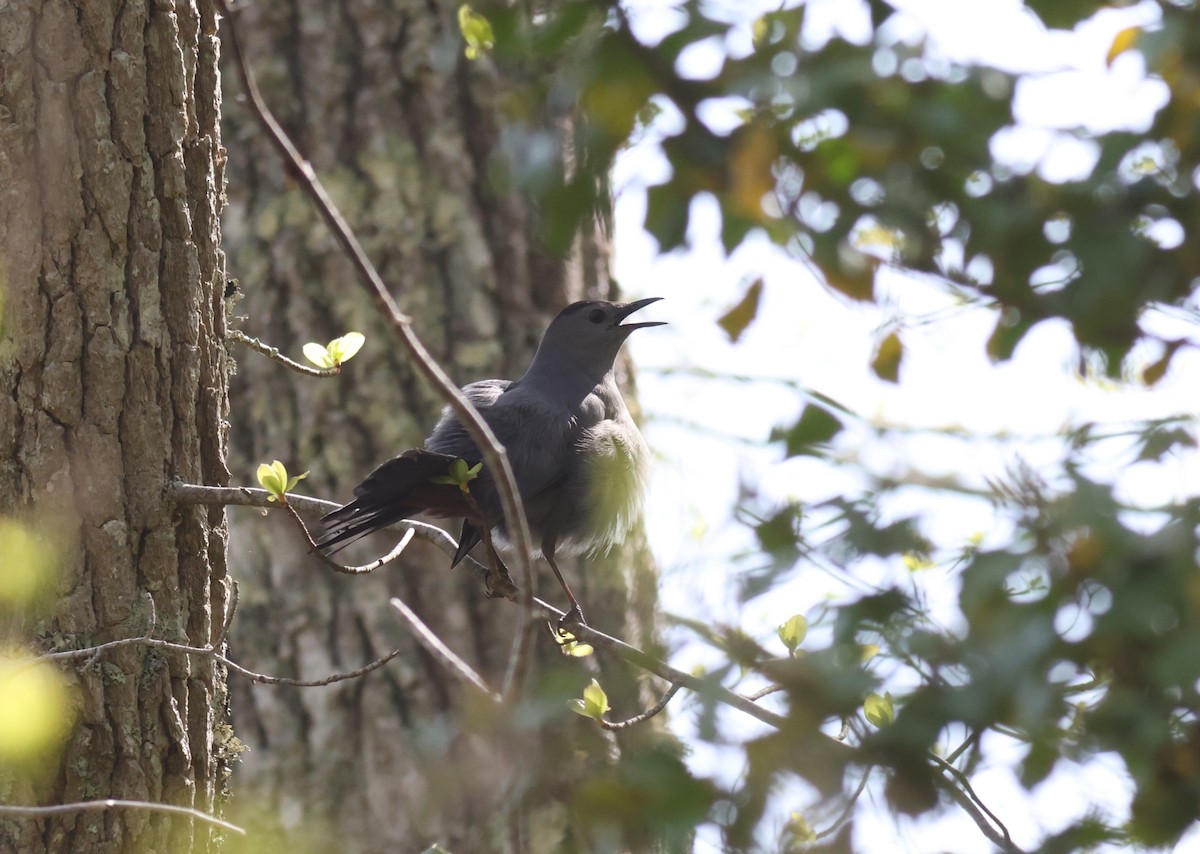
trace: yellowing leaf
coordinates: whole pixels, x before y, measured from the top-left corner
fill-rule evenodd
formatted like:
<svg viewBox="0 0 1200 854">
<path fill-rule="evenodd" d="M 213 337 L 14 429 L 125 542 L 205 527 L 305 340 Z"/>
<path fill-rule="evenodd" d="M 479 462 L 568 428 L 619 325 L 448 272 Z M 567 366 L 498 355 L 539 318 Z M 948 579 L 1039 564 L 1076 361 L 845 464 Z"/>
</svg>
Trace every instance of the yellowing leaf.
<svg viewBox="0 0 1200 854">
<path fill-rule="evenodd" d="M 871 364 L 873 372 L 882 379 L 897 384 L 900 365 L 903 357 L 903 347 L 900 337 L 896 332 L 892 332 L 880 342 Z"/>
<path fill-rule="evenodd" d="M 1112 42 L 1106 55 L 1106 65 L 1111 67 L 1117 56 L 1131 49 L 1136 45 L 1140 35 L 1140 29 L 1137 27 L 1129 27 L 1117 33 Z"/>
<path fill-rule="evenodd" d="M 457 18 L 460 30 L 466 44 L 464 52 L 468 59 L 475 60 L 483 53 L 490 50 L 494 45 L 494 33 L 490 23 L 486 17 L 476 12 L 467 4 L 463 4 L 458 9 Z"/>
<path fill-rule="evenodd" d="M 864 712 L 868 722 L 877 727 L 883 727 L 892 723 L 894 719 L 894 706 L 890 692 L 882 695 L 872 693 L 864 701 Z"/>
<path fill-rule="evenodd" d="M 736 343 L 744 331 L 757 315 L 763 284 L 762 278 L 752 283 L 740 301 L 716 321 L 727 334 L 732 342 Z"/>
<path fill-rule="evenodd" d="M 880 650 L 879 644 L 869 643 L 862 645 L 860 653 L 860 660 L 864 664 L 876 656 Z"/>
<path fill-rule="evenodd" d="M 69 733 L 74 716 L 67 682 L 57 668 L 48 662 L 33 660 L 20 652 L 0 652 L 0 724 L 0 763 L 28 759 L 56 748 Z"/>
</svg>

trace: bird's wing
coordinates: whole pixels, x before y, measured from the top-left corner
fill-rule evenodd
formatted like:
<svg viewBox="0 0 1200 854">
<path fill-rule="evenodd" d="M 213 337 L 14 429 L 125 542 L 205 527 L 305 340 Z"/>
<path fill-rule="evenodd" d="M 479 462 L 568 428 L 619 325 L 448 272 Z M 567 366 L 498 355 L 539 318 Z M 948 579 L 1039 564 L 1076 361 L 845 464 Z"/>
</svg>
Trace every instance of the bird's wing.
<svg viewBox="0 0 1200 854">
<path fill-rule="evenodd" d="M 552 487 L 566 476 L 566 465 L 580 430 L 577 420 L 561 407 L 556 407 L 523 384 L 502 380 L 483 380 L 464 387 L 463 392 L 479 411 L 506 450 L 522 496 L 526 501 Z M 474 442 L 456 416 L 447 409 L 425 444 L 428 450 L 462 458 L 473 465 L 482 458 Z M 494 496 L 484 493 L 479 496 L 487 508 L 499 511 L 498 498 L 494 507 L 489 507 Z"/>
<path fill-rule="evenodd" d="M 473 440 L 449 406 L 443 409 L 440 420 L 426 441 L 424 446 L 429 450 L 463 459 L 472 464 L 480 461 L 481 457 Z M 487 413 L 512 382 L 506 380 L 491 379 L 474 382 L 462 388 L 463 395 L 487 418 Z"/>
</svg>

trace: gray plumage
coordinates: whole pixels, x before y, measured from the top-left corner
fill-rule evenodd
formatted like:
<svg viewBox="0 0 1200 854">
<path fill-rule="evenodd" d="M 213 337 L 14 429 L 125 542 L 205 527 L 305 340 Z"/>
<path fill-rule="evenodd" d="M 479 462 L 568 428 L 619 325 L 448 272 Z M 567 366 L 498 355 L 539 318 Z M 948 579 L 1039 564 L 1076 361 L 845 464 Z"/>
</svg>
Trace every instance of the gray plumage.
<svg viewBox="0 0 1200 854">
<path fill-rule="evenodd" d="M 469 384 L 462 389 L 507 450 L 533 538 L 563 586 L 577 618 L 583 617 L 555 562 L 556 553 L 601 551 L 624 539 L 639 513 L 647 475 L 648 451 L 616 385 L 612 369 L 620 347 L 633 330 L 662 324 L 656 322 L 621 324 L 624 319 L 658 298 L 623 304 L 597 300 L 577 302 L 564 309 L 550 324 L 527 371 L 516 381 L 489 379 Z M 457 562 L 481 539 L 481 529 L 493 527 L 503 536 L 503 515 L 495 483 L 486 468 L 470 484 L 470 492 L 481 515 L 464 504 L 458 487 L 433 482 L 458 457 L 473 465 L 482 459 L 477 446 L 448 407 L 421 451 L 407 451 L 382 465 L 355 490 L 356 500 L 327 516 L 322 548 L 338 546 L 418 512 L 465 519 Z"/>
</svg>

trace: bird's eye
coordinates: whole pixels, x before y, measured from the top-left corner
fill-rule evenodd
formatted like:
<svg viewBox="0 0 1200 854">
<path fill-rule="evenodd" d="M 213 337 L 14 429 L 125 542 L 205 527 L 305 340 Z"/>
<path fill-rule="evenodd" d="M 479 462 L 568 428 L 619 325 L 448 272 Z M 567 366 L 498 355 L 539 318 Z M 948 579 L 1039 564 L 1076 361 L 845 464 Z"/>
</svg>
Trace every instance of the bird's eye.
<svg viewBox="0 0 1200 854">
<path fill-rule="evenodd" d="M 603 310 L 597 308 L 591 310 L 588 315 L 588 320 L 594 324 L 598 324 L 604 321 L 606 316 Z"/>
</svg>

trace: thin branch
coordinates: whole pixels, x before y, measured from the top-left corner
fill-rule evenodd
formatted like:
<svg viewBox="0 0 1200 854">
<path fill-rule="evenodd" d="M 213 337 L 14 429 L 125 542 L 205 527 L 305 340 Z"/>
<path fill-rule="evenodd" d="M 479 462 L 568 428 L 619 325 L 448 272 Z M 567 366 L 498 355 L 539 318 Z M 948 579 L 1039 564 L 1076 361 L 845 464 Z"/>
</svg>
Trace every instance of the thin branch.
<svg viewBox="0 0 1200 854">
<path fill-rule="evenodd" d="M 238 34 L 236 15 L 225 0 L 215 0 L 226 25 L 224 44 L 228 45 L 250 107 L 293 176 L 311 199 L 357 272 L 359 281 L 373 298 L 379 311 L 390 323 L 399 339 L 412 357 L 415 367 L 440 393 L 475 442 L 494 479 L 507 523 L 506 528 L 514 549 L 522 586 L 520 601 L 523 612 L 522 631 L 526 631 L 532 611 L 535 580 L 531 555 L 531 537 L 513 471 L 503 447 L 481 415 L 435 361 L 414 332 L 411 319 L 401 311 L 352 231 L 330 198 L 311 166 L 301 155 L 267 107 L 260 93 Z M 522 643 L 519 632 L 513 644 Z"/>
<path fill-rule="evenodd" d="M 953 784 L 942 775 L 937 778 L 956 802 L 963 807 L 987 837 L 1008 854 L 1023 854 L 1022 850 L 1013 842 L 1007 828 L 976 794 L 967 776 L 960 770 L 934 754 L 929 754 L 931 758 L 940 769 L 954 777 L 957 785 Z"/>
<path fill-rule="evenodd" d="M 974 729 L 971 733 L 952 753 L 947 756 L 945 760 L 947 764 L 953 764 L 966 750 L 974 745 L 979 741 L 981 733 L 980 729 Z"/>
<path fill-rule="evenodd" d="M 741 711 L 777 729 L 782 729 L 786 723 L 784 717 L 761 707 L 748 698 L 732 691 L 713 679 L 695 676 L 673 667 L 659 659 L 621 640 L 606 634 L 587 624 L 571 625 L 570 630 L 576 639 L 610 651 L 629 662 L 660 677 L 670 683 L 677 684 L 703 696 L 707 696 Z M 542 612 L 556 621 L 565 616 L 564 612 L 539 599 L 535 599 L 534 603 Z"/>
<path fill-rule="evenodd" d="M 132 809 L 147 812 L 153 812 L 179 815 L 205 822 L 242 835 L 246 835 L 245 829 L 224 820 L 192 808 L 176 805 L 133 800 L 104 799 L 45 806 L 0 805 L 0 816 L 19 818 L 40 818 L 48 816 L 81 812 L 100 811 L 116 808 Z"/>
<path fill-rule="evenodd" d="M 84 648 L 46 653 L 32 660 L 66 661 L 82 658 L 91 658 L 113 649 L 138 645 L 185 654 L 208 657 L 256 683 L 305 687 L 321 687 L 359 677 L 384 665 L 399 655 L 404 650 L 398 649 L 351 672 L 336 674 L 317 680 L 305 680 L 268 675 L 251 670 L 231 660 L 212 647 L 197 647 L 150 637 L 135 637 L 120 639 Z"/>
<path fill-rule="evenodd" d="M 781 692 L 786 690 L 783 685 L 773 684 L 765 687 L 756 692 L 746 695 L 749 700 L 756 701 L 775 693 Z"/>
<path fill-rule="evenodd" d="M 166 497 L 176 503 L 257 507 L 264 509 L 279 509 L 279 503 L 270 500 L 270 493 L 264 489 L 241 487 L 213 487 L 174 481 L 166 486 Z M 447 554 L 455 555 L 458 545 L 456 540 L 440 527 L 415 520 L 405 519 L 396 522 L 393 526 L 413 531 L 416 537 L 431 543 Z M 296 494 L 287 493 L 287 505 L 298 511 L 323 515 L 343 506 L 335 502 Z M 486 577 L 488 569 L 469 555 L 465 561 L 475 573 Z"/>
<path fill-rule="evenodd" d="M 838 817 L 827 828 L 814 834 L 813 841 L 819 840 L 833 834 L 839 828 L 844 824 L 865 789 L 873 766 L 868 765 L 865 769 L 857 787 Z"/>
<path fill-rule="evenodd" d="M 431 654 L 442 661 L 456 675 L 465 682 L 475 688 L 494 703 L 500 704 L 505 700 L 500 694 L 491 690 L 481 676 L 447 646 L 419 617 L 411 608 L 399 598 L 392 598 L 389 603 L 408 624 L 418 642 Z"/>
<path fill-rule="evenodd" d="M 316 543 L 298 512 L 284 496 L 284 500 L 277 502 L 287 511 L 296 524 L 314 556 L 327 566 L 339 573 L 353 575 L 369 573 L 397 559 L 404 551 L 415 535 L 414 529 L 409 528 L 394 548 L 387 554 L 367 564 L 357 566 L 343 565 L 326 555 Z"/>
<path fill-rule="evenodd" d="M 678 683 L 673 683 L 659 700 L 651 707 L 639 714 L 625 720 L 617 722 L 610 722 L 599 718 L 595 719 L 603 729 L 611 731 L 621 730 L 644 722 L 662 712 L 670 701 L 683 686 Z"/>
<path fill-rule="evenodd" d="M 259 339 L 248 336 L 236 329 L 229 328 L 226 332 L 226 338 L 243 345 L 292 370 L 309 376 L 320 377 L 333 377 L 341 374 L 341 364 L 328 368 L 320 368 L 308 366 L 293 360 L 282 354 L 278 348 L 266 344 Z"/>
</svg>

